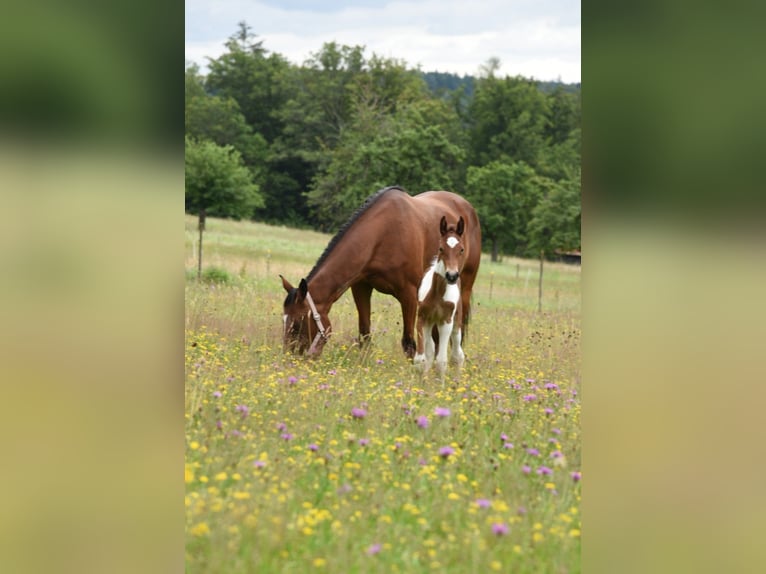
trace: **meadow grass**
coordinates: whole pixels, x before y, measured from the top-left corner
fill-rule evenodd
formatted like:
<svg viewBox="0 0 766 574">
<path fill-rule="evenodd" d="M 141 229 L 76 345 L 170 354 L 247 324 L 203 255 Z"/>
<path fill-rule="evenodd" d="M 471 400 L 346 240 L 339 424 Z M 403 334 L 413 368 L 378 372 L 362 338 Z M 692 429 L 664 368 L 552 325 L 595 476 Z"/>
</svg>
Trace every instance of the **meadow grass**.
<svg viewBox="0 0 766 574">
<path fill-rule="evenodd" d="M 233 279 L 224 285 L 186 281 L 186 572 L 580 572 L 580 268 L 556 264 L 545 265 L 543 313 L 537 313 L 537 262 L 507 258 L 496 264 L 484 257 L 474 290 L 472 318 L 464 346 L 467 363 L 459 374 L 450 366 L 444 385 L 431 375 L 421 376 L 401 352 L 401 310 L 393 297 L 373 294 L 372 343 L 362 351 L 355 345 L 356 314 L 349 292 L 330 311 L 334 334 L 320 359 L 308 361 L 281 353 L 281 307 L 284 295 L 278 273 L 295 283 L 307 274 L 330 239 L 330 235 L 259 224 L 211 219 L 205 234 L 202 263 L 229 271 Z M 188 216 L 186 269 L 196 269 L 196 220 Z"/>
</svg>

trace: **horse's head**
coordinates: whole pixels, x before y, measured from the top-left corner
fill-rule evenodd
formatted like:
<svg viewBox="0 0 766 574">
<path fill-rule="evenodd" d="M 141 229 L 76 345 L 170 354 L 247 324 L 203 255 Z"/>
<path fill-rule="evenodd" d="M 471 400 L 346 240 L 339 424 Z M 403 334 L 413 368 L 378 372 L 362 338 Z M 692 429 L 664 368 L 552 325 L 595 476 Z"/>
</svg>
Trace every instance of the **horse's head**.
<svg viewBox="0 0 766 574">
<path fill-rule="evenodd" d="M 287 293 L 283 306 L 283 344 L 285 351 L 289 351 L 299 354 L 319 355 L 323 348 L 330 333 L 331 326 L 329 319 L 326 314 L 320 314 L 309 293 L 307 279 L 301 279 L 298 288 L 293 287 L 285 278 L 280 275 L 283 286 Z"/>
<path fill-rule="evenodd" d="M 446 216 L 442 216 L 440 223 L 440 233 L 441 235 L 439 244 L 438 261 L 443 265 L 444 271 L 444 276 L 448 284 L 455 284 L 458 280 L 465 262 L 465 246 L 463 242 L 464 222 L 462 215 L 459 220 L 456 226 L 449 226 L 447 221 Z"/>
</svg>

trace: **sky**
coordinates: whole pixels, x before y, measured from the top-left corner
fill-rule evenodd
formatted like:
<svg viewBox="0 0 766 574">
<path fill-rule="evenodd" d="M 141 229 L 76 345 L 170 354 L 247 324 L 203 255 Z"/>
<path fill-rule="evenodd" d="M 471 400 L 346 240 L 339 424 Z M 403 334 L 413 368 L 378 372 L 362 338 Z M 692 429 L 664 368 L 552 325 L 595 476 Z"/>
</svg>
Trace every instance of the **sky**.
<svg viewBox="0 0 766 574">
<path fill-rule="evenodd" d="M 560 80 L 568 83 L 581 81 L 580 48 L 580 0 L 574 0 L 208 0 L 186 0 L 185 33 L 185 55 L 187 61 L 199 64 L 202 71 L 206 70 L 207 57 L 216 58 L 225 51 L 224 42 L 237 31 L 239 21 L 245 20 L 267 51 L 279 53 L 295 64 L 300 64 L 312 54 L 318 52 L 324 43 L 334 41 L 341 45 L 364 46 L 367 58 L 373 54 L 405 61 L 410 68 L 477 76 L 481 66 L 494 56 L 500 60 L 499 75 L 520 75 L 542 81 Z"/>
</svg>

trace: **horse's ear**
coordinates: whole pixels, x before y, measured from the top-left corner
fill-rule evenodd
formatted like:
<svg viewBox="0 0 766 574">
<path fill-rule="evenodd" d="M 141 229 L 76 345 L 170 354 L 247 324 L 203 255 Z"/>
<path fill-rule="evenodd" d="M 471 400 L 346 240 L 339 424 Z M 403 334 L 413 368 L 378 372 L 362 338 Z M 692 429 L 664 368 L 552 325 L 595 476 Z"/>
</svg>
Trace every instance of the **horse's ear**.
<svg viewBox="0 0 766 574">
<path fill-rule="evenodd" d="M 295 288 L 280 274 L 279 277 L 281 278 L 284 289 L 289 293 Z"/>
<path fill-rule="evenodd" d="M 308 292 L 308 287 L 307 282 L 305 278 L 302 278 L 299 284 L 298 290 L 302 297 L 305 298 Z"/>
<path fill-rule="evenodd" d="M 447 232 L 447 223 L 446 216 L 442 216 L 440 223 L 440 231 L 441 235 L 445 235 Z"/>
<path fill-rule="evenodd" d="M 462 216 L 460 216 L 459 220 L 457 225 L 456 232 L 458 236 L 462 236 L 464 229 L 464 220 Z"/>
</svg>

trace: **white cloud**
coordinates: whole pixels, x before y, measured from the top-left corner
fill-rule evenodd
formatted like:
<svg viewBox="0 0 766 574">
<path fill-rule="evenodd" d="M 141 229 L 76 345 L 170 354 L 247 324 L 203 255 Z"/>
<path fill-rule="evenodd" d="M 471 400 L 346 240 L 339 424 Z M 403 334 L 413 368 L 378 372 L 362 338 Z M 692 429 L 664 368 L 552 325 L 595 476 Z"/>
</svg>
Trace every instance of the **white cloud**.
<svg viewBox="0 0 766 574">
<path fill-rule="evenodd" d="M 281 54 L 294 63 L 301 63 L 326 42 L 335 41 L 341 44 L 366 46 L 368 56 L 373 53 L 405 60 L 411 67 L 420 64 L 424 71 L 434 70 L 473 75 L 491 56 L 501 59 L 501 73 L 534 77 L 543 80 L 561 79 L 570 82 L 580 81 L 580 17 L 579 2 L 567 0 L 490 0 L 471 2 L 460 0 L 405 0 L 379 3 L 376 7 L 333 7 L 331 2 L 325 2 L 320 10 L 288 10 L 278 6 L 235 0 L 188 0 L 187 5 L 187 31 L 186 58 L 204 65 L 204 56 L 217 57 L 225 50 L 223 44 L 236 30 L 238 21 L 246 20 L 267 49 Z"/>
</svg>

